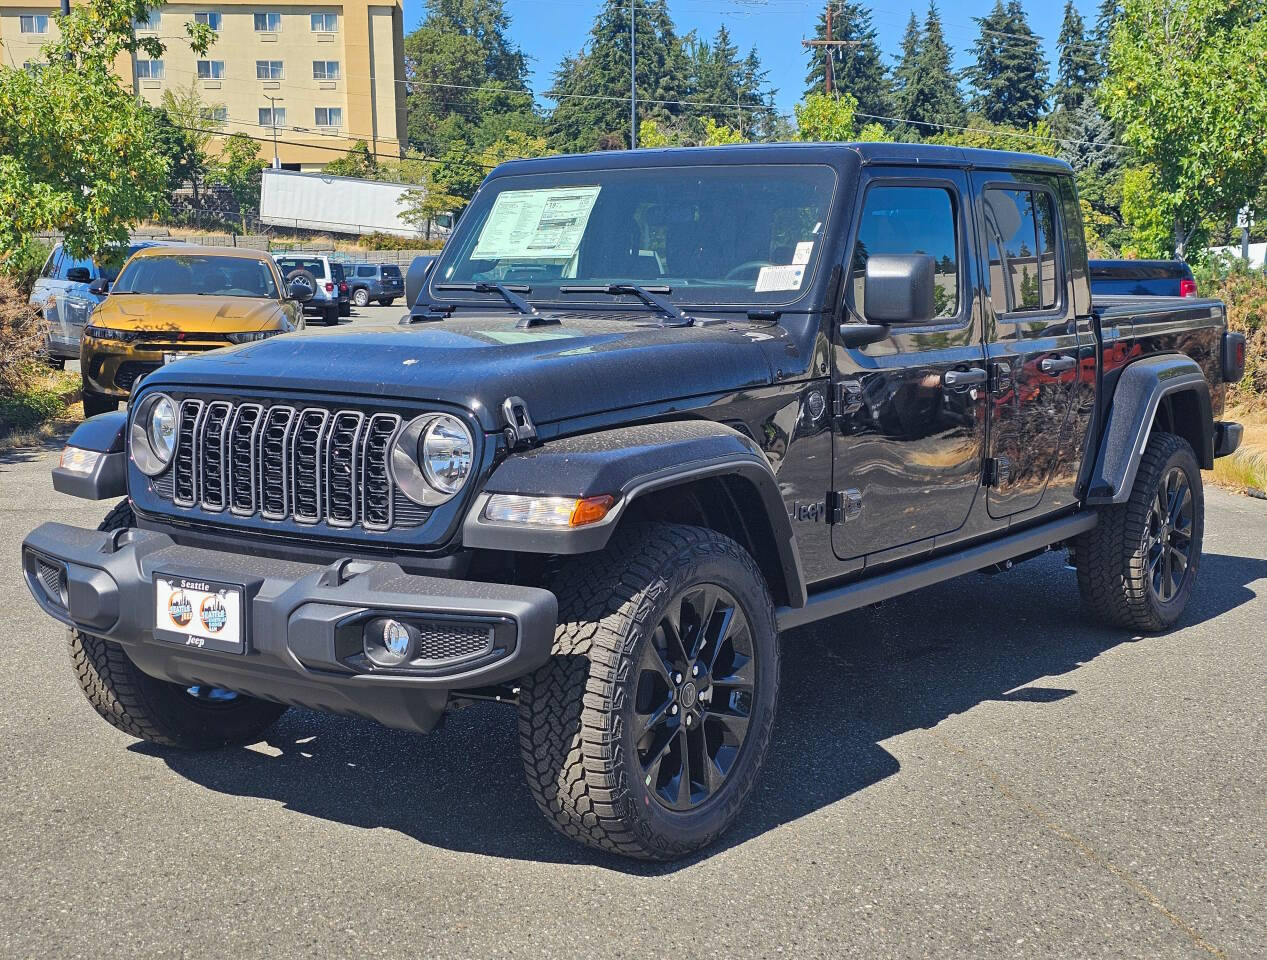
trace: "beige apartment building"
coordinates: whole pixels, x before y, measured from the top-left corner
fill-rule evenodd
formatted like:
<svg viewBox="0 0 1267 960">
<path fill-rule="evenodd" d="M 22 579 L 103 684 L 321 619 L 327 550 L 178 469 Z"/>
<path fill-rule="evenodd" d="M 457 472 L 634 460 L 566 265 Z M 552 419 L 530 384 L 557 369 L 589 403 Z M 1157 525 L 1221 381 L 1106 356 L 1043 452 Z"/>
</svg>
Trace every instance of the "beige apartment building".
<svg viewBox="0 0 1267 960">
<path fill-rule="evenodd" d="M 219 0 L 209 3 L 169 3 L 154 11 L 151 21 L 136 26 L 138 35 L 158 36 L 167 48 L 161 60 L 153 61 L 143 54 L 119 65 L 120 76 L 143 99 L 158 105 L 165 89 L 196 87 L 209 115 L 221 122 L 225 133 L 243 132 L 261 139 L 261 155 L 273 157 L 275 133 L 277 158 L 287 169 L 318 170 L 362 139 L 378 154 L 399 156 L 405 136 L 403 21 L 401 0 L 294 3 L 271 0 Z M 6 65 L 18 67 L 42 62 L 41 47 L 56 37 L 55 6 L 22 0 L 0 0 L 0 57 Z M 189 49 L 184 26 L 195 21 L 205 23 L 217 33 L 217 41 L 205 55 L 197 56 Z"/>
</svg>

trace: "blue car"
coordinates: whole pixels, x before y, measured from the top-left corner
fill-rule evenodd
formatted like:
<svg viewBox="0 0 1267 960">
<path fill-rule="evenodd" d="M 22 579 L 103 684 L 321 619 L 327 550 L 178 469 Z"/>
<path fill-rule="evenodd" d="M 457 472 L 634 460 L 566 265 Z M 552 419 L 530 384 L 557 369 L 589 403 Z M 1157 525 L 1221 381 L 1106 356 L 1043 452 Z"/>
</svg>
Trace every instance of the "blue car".
<svg viewBox="0 0 1267 960">
<path fill-rule="evenodd" d="M 347 279 L 351 293 L 352 304 L 359 307 L 367 306 L 373 300 L 384 306 L 389 306 L 398 298 L 403 297 L 405 292 L 403 275 L 399 267 L 394 264 L 353 263 L 346 266 Z"/>
<path fill-rule="evenodd" d="M 33 287 L 29 303 L 41 309 L 47 325 L 47 359 L 53 366 L 64 367 L 66 360 L 77 360 L 80 355 L 80 345 L 83 329 L 93 310 L 105 297 L 105 292 L 94 292 L 89 288 L 98 278 L 112 284 L 122 263 L 136 251 L 145 247 L 159 245 L 155 242 L 137 242 L 129 246 L 117 265 L 104 267 L 90 260 L 74 258 L 60 243 L 55 245 Z"/>
</svg>

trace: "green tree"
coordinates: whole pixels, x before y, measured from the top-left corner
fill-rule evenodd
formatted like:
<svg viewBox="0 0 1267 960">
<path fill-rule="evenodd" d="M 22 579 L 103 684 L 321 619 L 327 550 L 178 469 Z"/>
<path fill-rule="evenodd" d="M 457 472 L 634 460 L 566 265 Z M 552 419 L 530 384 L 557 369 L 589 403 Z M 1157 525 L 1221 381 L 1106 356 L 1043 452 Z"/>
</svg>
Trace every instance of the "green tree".
<svg viewBox="0 0 1267 960">
<path fill-rule="evenodd" d="M 1097 108 L 1094 97 L 1088 96 L 1076 109 L 1063 113 L 1062 142 L 1059 157 L 1071 165 L 1074 171 L 1089 245 L 1092 250 L 1105 255 L 1114 254 L 1129 239 L 1124 233 L 1124 221 L 1122 215 L 1122 163 L 1125 150 L 1113 142 L 1113 126 Z"/>
<path fill-rule="evenodd" d="M 1042 53 L 1039 39 L 1031 30 L 1025 13 L 1018 0 L 1009 0 L 1005 8 L 1001 0 L 996 0 L 995 6 L 987 16 L 975 19 L 981 31 L 974 47 L 974 64 L 963 72 L 976 91 L 971 104 L 974 111 L 991 124 L 1024 128 L 1034 124 L 1045 111 L 1048 64 Z"/>
<path fill-rule="evenodd" d="M 1084 22 L 1071 0 L 1067 0 L 1061 29 L 1058 39 L 1058 55 L 1057 78 L 1051 94 L 1057 108 L 1071 112 L 1079 108 L 1098 82 L 1100 70 L 1096 55 L 1096 49 L 1087 35 Z"/>
<path fill-rule="evenodd" d="M 630 124 L 628 99 L 630 82 L 629 7 L 625 0 L 604 0 L 590 31 L 587 46 L 578 55 L 565 57 L 555 73 L 553 85 L 545 96 L 558 101 L 548 123 L 550 141 L 555 148 L 568 153 L 629 146 Z M 645 0 L 636 8 L 637 84 L 640 117 L 649 116 L 661 122 L 670 121 L 684 113 L 677 101 L 688 99 L 690 64 L 664 0 Z"/>
<path fill-rule="evenodd" d="M 1227 218 L 1256 195 L 1267 174 L 1267 22 L 1260 0 L 1126 0 L 1109 52 L 1109 71 L 1101 92 L 1103 109 L 1117 126 L 1143 172 L 1124 187 L 1123 214 L 1135 228 L 1140 249 L 1163 255 L 1171 250 L 1182 259 L 1198 246 L 1214 222 Z M 1147 207 L 1168 226 L 1169 239 L 1164 245 L 1139 214 Z"/>
<path fill-rule="evenodd" d="M 168 197 L 187 183 L 201 180 L 206 171 L 207 157 L 199 148 L 199 144 L 184 126 L 174 121 L 164 107 L 155 107 L 142 103 L 140 108 L 150 114 L 154 125 L 155 146 L 167 161 L 166 193 Z"/>
<path fill-rule="evenodd" d="M 215 119 L 216 111 L 222 104 L 203 102 L 196 80 L 192 80 L 187 87 L 172 87 L 164 90 L 161 100 L 162 110 L 171 123 L 183 129 L 196 158 L 189 166 L 186 178 L 191 185 L 195 207 L 201 205 L 201 186 L 210 162 L 208 149 L 213 136 L 223 127 L 223 122 Z"/>
<path fill-rule="evenodd" d="M 364 140 L 357 140 L 344 156 L 337 158 L 326 165 L 324 172 L 329 175 L 368 179 L 377 179 L 379 171 L 376 157 L 371 153 L 368 143 Z"/>
<path fill-rule="evenodd" d="M 484 74 L 487 79 L 512 89 L 526 90 L 527 60 L 523 53 L 508 37 L 509 18 L 505 10 L 504 0 L 427 0 L 428 14 L 426 24 L 442 31 L 474 39 L 482 53 Z"/>
<path fill-rule="evenodd" d="M 1091 34 L 1091 39 L 1097 58 L 1098 71 L 1096 75 L 1097 81 L 1103 80 L 1108 68 L 1108 54 L 1113 32 L 1121 13 L 1122 5 L 1121 0 L 1100 0 L 1094 28 Z"/>
<path fill-rule="evenodd" d="M 859 129 L 856 125 L 857 103 L 849 92 L 836 97 L 829 97 L 823 92 L 812 92 L 806 96 L 802 102 L 793 107 L 797 126 L 796 140 L 812 142 L 840 142 L 857 141 L 888 142 L 892 139 L 878 122 L 866 124 Z"/>
<path fill-rule="evenodd" d="M 846 92 L 853 96 L 860 112 L 876 116 L 888 116 L 892 108 L 889 84 L 870 10 L 864 4 L 845 1 L 833 9 L 832 38 L 826 38 L 826 13 L 819 15 L 814 34 L 816 40 L 830 39 L 849 42 L 851 46 L 831 48 L 833 88 L 842 93 Z M 827 56 L 822 48 L 809 47 L 809 67 L 806 77 L 806 94 L 824 90 Z"/>
<path fill-rule="evenodd" d="M 258 210 L 262 172 L 266 163 L 261 159 L 259 142 L 244 133 L 234 133 L 224 140 L 218 160 L 208 172 L 207 182 L 227 189 L 238 205 L 241 228 L 246 232 L 248 215 Z"/>
<path fill-rule="evenodd" d="M 0 260 L 28 246 L 32 236 L 40 231 L 59 230 L 73 256 L 111 259 L 126 245 L 130 226 L 165 206 L 170 163 L 161 146 L 155 116 L 122 88 L 112 70 L 116 58 L 139 52 L 161 57 L 165 45 L 155 37 L 137 38 L 131 22 L 146 16 L 157 0 L 89 0 L 58 17 L 59 39 L 43 49 L 48 63 L 36 72 L 0 65 L 0 201 L 7 213 L 0 221 Z M 196 52 L 206 51 L 212 36 L 203 25 L 193 25 L 185 32 L 188 43 Z"/>
<path fill-rule="evenodd" d="M 944 125 L 957 126 L 965 124 L 966 110 L 951 66 L 952 55 L 943 33 L 940 17 L 935 4 L 930 2 L 922 33 L 913 34 L 914 14 L 904 37 L 902 57 L 895 72 L 898 113 L 902 118 L 920 129 L 920 136 L 928 135 Z"/>
</svg>

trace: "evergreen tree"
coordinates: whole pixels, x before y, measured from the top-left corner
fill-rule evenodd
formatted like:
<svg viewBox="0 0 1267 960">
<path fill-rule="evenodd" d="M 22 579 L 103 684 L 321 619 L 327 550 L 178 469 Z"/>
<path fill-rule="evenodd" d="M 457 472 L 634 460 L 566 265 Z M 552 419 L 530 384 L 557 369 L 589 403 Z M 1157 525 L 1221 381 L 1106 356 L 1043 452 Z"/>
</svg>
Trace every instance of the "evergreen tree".
<svg viewBox="0 0 1267 960">
<path fill-rule="evenodd" d="M 908 116 L 918 74 L 921 37 L 920 25 L 914 12 L 912 10 L 904 33 L 901 45 L 902 52 L 893 71 L 892 96 L 895 108 L 900 116 Z M 900 140 L 920 140 L 920 131 L 918 127 L 902 125 Z"/>
<path fill-rule="evenodd" d="M 1108 54 L 1113 29 L 1121 13 L 1121 0 L 1101 0 L 1098 8 L 1095 26 L 1091 36 L 1095 49 L 1098 67 L 1096 78 L 1097 82 L 1103 79 L 1107 72 Z"/>
<path fill-rule="evenodd" d="M 933 134 L 943 125 L 958 126 L 965 124 L 966 112 L 956 79 L 951 69 L 952 55 L 943 33 L 940 18 L 934 2 L 930 2 L 922 33 L 915 39 L 909 24 L 903 43 L 903 58 L 895 72 L 898 82 L 898 104 L 900 116 L 917 127 L 923 137 Z"/>
<path fill-rule="evenodd" d="M 554 83 L 546 95 L 558 102 L 549 121 L 549 140 L 555 149 L 570 152 L 627 147 L 630 141 L 629 94 L 630 81 L 629 8 L 625 0 L 605 0 L 590 31 L 587 47 L 574 57 L 565 57 L 554 75 Z M 638 8 L 635 24 L 637 51 L 637 90 L 639 101 L 639 117 L 649 116 L 671 126 L 682 113 L 682 108 L 672 101 L 686 100 L 689 89 L 690 63 L 668 11 L 666 0 L 645 0 Z M 613 99 L 588 99 L 596 95 Z"/>
<path fill-rule="evenodd" d="M 992 124 L 1024 128 L 1033 125 L 1045 111 L 1048 64 L 1042 53 L 1039 39 L 1032 31 L 1019 0 L 1010 0 L 1005 8 L 1001 0 L 996 0 L 995 6 L 985 18 L 975 18 L 981 32 L 975 46 L 975 63 L 964 72 L 976 91 L 972 104 L 974 111 Z"/>
<path fill-rule="evenodd" d="M 806 77 L 806 94 L 824 91 L 827 55 L 832 56 L 833 90 L 851 94 L 858 103 L 858 112 L 878 116 L 887 116 L 892 108 L 886 74 L 870 10 L 861 4 L 845 1 L 833 9 L 832 37 L 826 37 L 826 14 L 820 14 L 815 30 L 814 38 L 848 41 L 855 45 L 838 48 L 808 47 L 809 67 Z"/>
<path fill-rule="evenodd" d="M 484 72 L 487 79 L 515 89 L 526 89 L 527 60 L 521 50 L 511 42 L 507 35 L 509 19 L 504 7 L 504 0 L 427 0 L 428 14 L 424 25 L 462 36 L 474 38 L 484 55 Z"/>
<path fill-rule="evenodd" d="M 1084 209 L 1084 221 L 1091 247 L 1110 254 L 1116 252 L 1129 238 L 1121 211 L 1124 150 L 1113 144 L 1114 132 L 1112 123 L 1099 112 L 1093 97 L 1085 97 L 1080 105 L 1068 113 L 1060 157 L 1071 165 L 1075 173 L 1080 200 Z"/>
<path fill-rule="evenodd" d="M 1099 75 L 1099 65 L 1093 43 L 1087 36 L 1083 20 L 1071 0 L 1067 0 L 1061 31 L 1058 40 L 1058 65 L 1057 80 L 1052 92 L 1056 108 L 1068 111 L 1075 111 L 1094 87 Z"/>
</svg>

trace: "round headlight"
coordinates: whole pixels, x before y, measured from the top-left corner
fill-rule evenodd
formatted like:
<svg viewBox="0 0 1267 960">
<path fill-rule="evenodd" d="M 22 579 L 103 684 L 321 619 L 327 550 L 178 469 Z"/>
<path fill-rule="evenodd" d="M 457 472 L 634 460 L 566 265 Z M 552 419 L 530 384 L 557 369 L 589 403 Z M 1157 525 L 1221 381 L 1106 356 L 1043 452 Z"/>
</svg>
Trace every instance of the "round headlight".
<svg viewBox="0 0 1267 960">
<path fill-rule="evenodd" d="M 452 415 L 441 413 L 430 413 L 412 419 L 398 432 L 394 441 L 390 460 L 392 476 L 398 488 L 412 501 L 423 506 L 434 507 L 449 501 L 461 490 L 474 468 L 474 441 L 470 431 L 463 421 Z"/>
<path fill-rule="evenodd" d="M 164 395 L 159 397 L 150 408 L 147 427 L 147 431 L 151 449 L 157 458 L 164 464 L 170 461 L 175 449 L 178 413 L 175 403 L 172 399 Z"/>
<path fill-rule="evenodd" d="M 176 447 L 179 422 L 179 407 L 173 399 L 164 394 L 159 393 L 146 395 L 134 408 L 129 435 L 129 447 L 132 460 L 142 472 L 151 477 L 160 475 L 170 464 Z"/>
<path fill-rule="evenodd" d="M 428 483 L 443 493 L 453 495 L 460 490 L 471 470 L 473 461 L 473 442 L 465 426 L 457 419 L 448 415 L 438 415 L 425 432 L 419 446 L 420 461 Z"/>
</svg>

